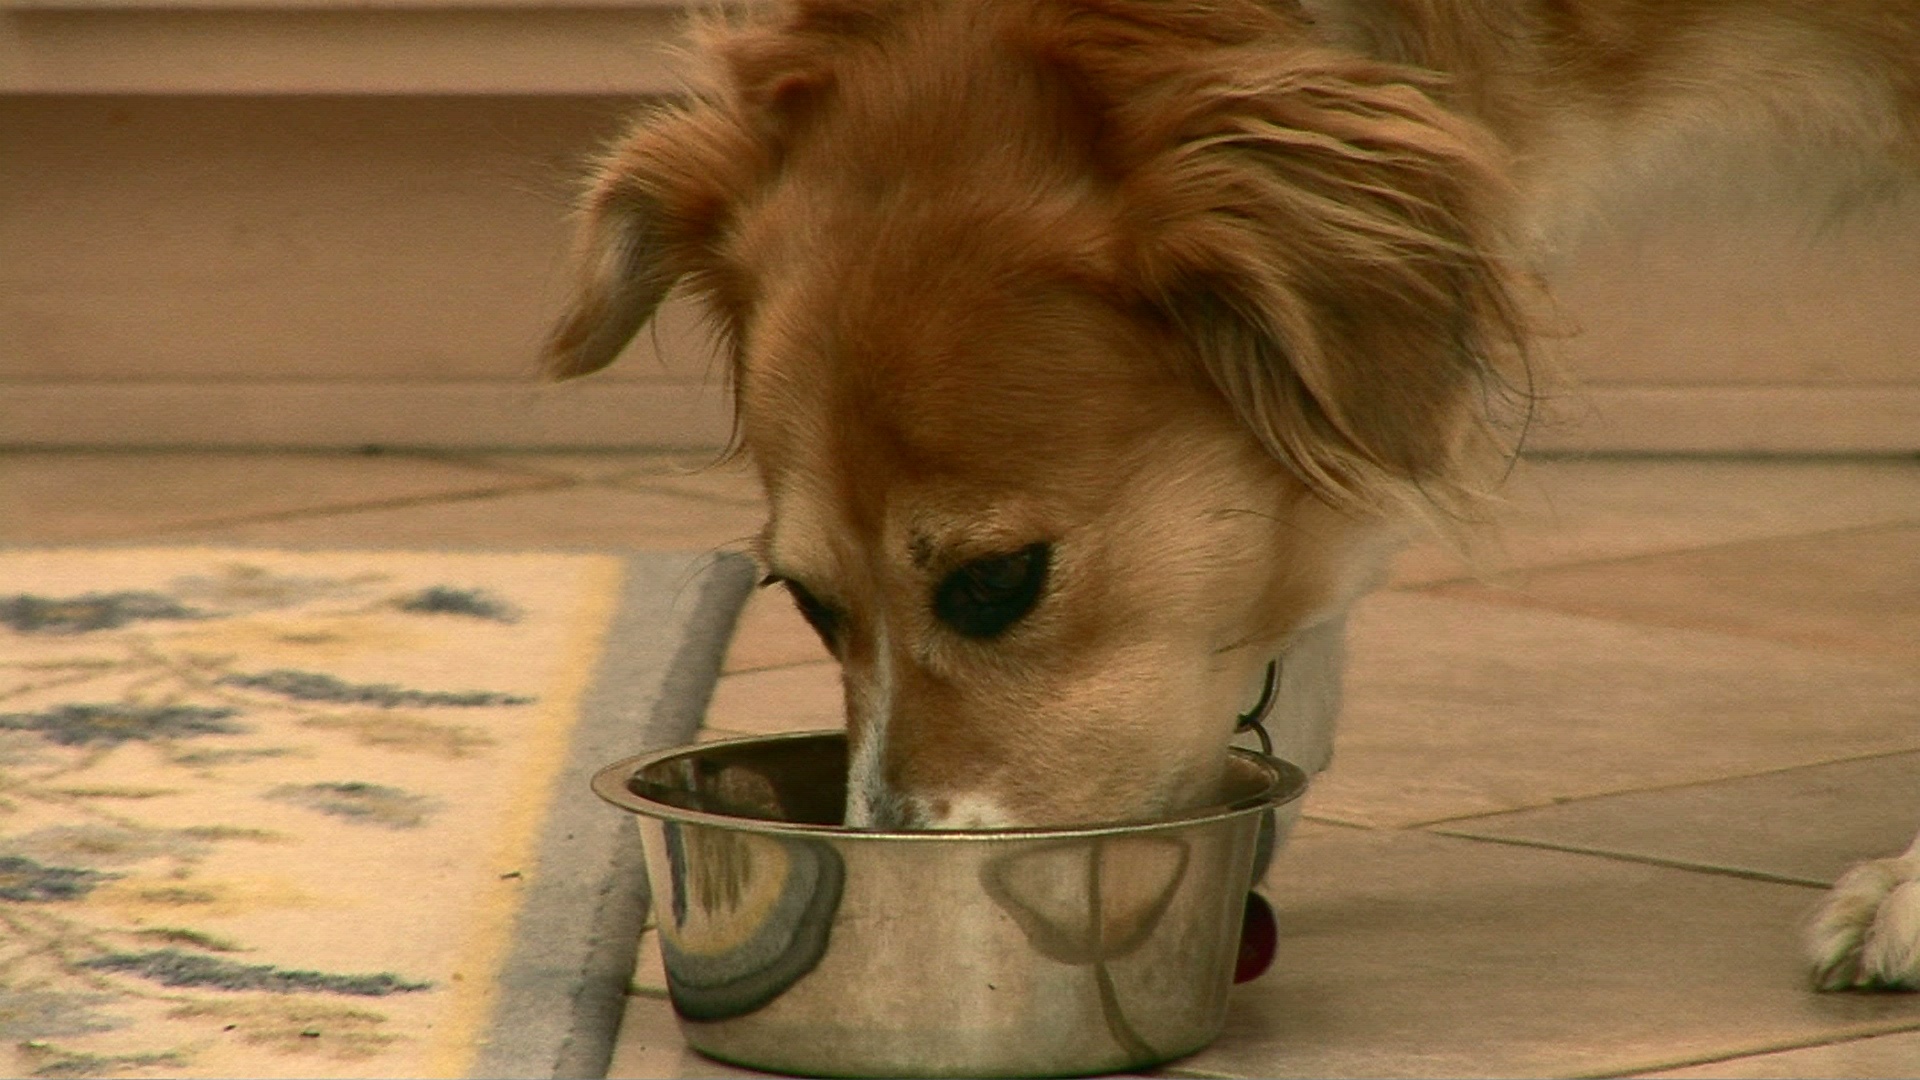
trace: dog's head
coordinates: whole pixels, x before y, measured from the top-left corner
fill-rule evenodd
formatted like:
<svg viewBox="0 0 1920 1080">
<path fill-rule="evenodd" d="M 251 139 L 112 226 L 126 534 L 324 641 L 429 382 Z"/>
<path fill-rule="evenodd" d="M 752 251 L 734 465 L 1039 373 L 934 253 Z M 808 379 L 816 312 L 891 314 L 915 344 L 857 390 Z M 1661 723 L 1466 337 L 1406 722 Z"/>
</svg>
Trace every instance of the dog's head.
<svg viewBox="0 0 1920 1080">
<path fill-rule="evenodd" d="M 675 285 L 703 301 L 730 351 L 739 438 L 761 473 L 772 512 L 757 552 L 842 664 L 854 760 L 850 823 L 939 827 L 1121 819 L 1185 808 L 1213 794 L 1235 717 L 1271 656 L 1370 586 L 1402 518 L 1461 492 L 1519 331 L 1493 219 L 1501 197 L 1497 148 L 1423 92 L 1413 75 L 1313 45 L 1304 21 L 1263 0 L 804 0 L 767 17 L 706 32 L 715 78 L 706 95 L 646 117 L 605 157 L 584 207 L 578 291 L 546 354 L 553 375 L 576 376 L 609 364 Z"/>
</svg>

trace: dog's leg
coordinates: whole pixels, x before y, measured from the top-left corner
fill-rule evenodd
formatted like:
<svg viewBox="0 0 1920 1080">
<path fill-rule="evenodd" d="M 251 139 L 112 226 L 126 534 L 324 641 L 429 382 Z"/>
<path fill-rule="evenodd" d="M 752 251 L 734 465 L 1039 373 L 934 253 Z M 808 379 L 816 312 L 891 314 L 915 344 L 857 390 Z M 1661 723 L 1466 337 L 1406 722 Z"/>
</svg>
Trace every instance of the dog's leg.
<svg viewBox="0 0 1920 1080">
<path fill-rule="evenodd" d="M 1920 836 L 1903 855 L 1858 864 L 1846 873 L 1828 894 L 1810 928 L 1807 944 L 1817 986 L 1822 989 L 1891 989 L 1920 990 Z"/>
</svg>

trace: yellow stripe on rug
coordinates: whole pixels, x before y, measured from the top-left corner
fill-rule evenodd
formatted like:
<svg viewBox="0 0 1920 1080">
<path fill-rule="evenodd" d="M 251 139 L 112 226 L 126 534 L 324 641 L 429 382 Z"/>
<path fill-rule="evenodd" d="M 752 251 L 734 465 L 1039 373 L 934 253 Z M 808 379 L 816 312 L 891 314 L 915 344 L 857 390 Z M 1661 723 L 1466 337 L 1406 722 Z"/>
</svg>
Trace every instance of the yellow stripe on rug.
<svg viewBox="0 0 1920 1080">
<path fill-rule="evenodd" d="M 465 978 L 449 1021 L 438 1034 L 429 1076 L 459 1077 L 469 1075 L 496 998 L 497 981 L 493 977 L 504 957 L 522 889 L 534 862 L 533 846 L 546 809 L 545 796 L 567 755 L 569 736 L 596 667 L 620 593 L 622 566 L 611 559 L 592 567 L 593 585 L 577 616 L 571 641 L 564 647 L 564 659 L 540 716 L 536 737 L 526 751 L 514 798 L 499 831 L 497 848 L 491 860 L 496 880 L 511 884 L 492 893 L 483 921 L 454 977 Z"/>
</svg>

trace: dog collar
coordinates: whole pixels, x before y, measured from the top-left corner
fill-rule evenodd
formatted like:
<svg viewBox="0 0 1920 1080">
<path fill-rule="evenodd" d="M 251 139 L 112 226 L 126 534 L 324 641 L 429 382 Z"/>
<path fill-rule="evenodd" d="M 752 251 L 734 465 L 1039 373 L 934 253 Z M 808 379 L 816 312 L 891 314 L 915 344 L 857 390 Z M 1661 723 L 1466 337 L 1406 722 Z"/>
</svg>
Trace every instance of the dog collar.
<svg viewBox="0 0 1920 1080">
<path fill-rule="evenodd" d="M 1257 891 L 1250 889 L 1245 900 L 1233 980 L 1236 985 L 1256 978 L 1269 968 L 1277 952 L 1277 921 L 1271 904 Z M 1261 695 L 1253 707 L 1236 718 L 1236 734 L 1252 731 L 1257 737 L 1263 753 L 1272 757 L 1272 740 L 1263 723 L 1274 705 L 1281 665 L 1277 658 L 1267 664 Z M 1263 814 L 1255 858 L 1254 881 L 1262 879 L 1273 854 L 1274 812 L 1270 809 Z"/>
<path fill-rule="evenodd" d="M 1280 661 L 1276 658 L 1267 664 L 1262 692 L 1257 702 L 1249 711 L 1237 717 L 1235 734 L 1251 731 L 1256 734 L 1263 754 L 1271 756 L 1273 749 L 1271 738 L 1263 724 L 1273 706 L 1280 672 Z"/>
</svg>

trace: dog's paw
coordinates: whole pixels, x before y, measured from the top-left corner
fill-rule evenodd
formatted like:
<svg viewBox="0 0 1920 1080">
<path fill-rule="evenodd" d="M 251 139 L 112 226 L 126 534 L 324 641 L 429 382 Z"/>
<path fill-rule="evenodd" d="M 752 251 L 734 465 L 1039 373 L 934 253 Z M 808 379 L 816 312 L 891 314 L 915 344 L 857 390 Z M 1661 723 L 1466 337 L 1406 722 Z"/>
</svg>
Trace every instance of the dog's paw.
<svg viewBox="0 0 1920 1080">
<path fill-rule="evenodd" d="M 1847 872 L 1827 895 L 1810 927 L 1807 942 L 1815 986 L 1822 990 L 1920 990 L 1920 841 L 1903 856 L 1860 863 Z"/>
</svg>

